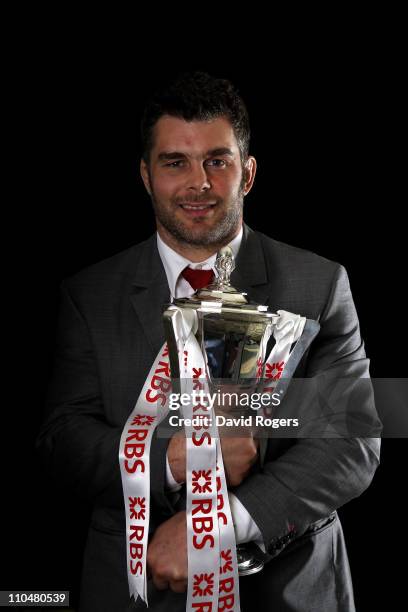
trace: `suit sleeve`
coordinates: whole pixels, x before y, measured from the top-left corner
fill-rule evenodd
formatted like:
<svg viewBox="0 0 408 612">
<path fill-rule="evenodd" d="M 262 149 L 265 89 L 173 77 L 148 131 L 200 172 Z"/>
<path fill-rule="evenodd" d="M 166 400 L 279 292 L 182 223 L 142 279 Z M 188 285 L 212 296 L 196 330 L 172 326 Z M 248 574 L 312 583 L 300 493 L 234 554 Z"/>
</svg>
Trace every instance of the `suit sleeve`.
<svg viewBox="0 0 408 612">
<path fill-rule="evenodd" d="M 261 531 L 269 558 L 275 556 L 297 535 L 301 535 L 311 523 L 324 518 L 350 500 L 358 496 L 369 486 L 379 462 L 380 450 L 380 439 L 372 437 L 348 438 L 300 438 L 276 460 L 266 462 L 261 471 L 252 474 L 238 487 L 234 489 L 234 493 L 249 512 Z M 328 298 L 320 318 L 321 329 L 310 350 L 307 376 L 317 376 L 321 373 L 329 371 L 336 376 L 368 377 L 369 362 L 365 355 L 364 346 L 360 336 L 359 325 L 345 269 L 339 265 L 334 276 Z M 363 399 L 373 403 L 371 396 Z"/>
<path fill-rule="evenodd" d="M 38 436 L 36 445 L 46 467 L 58 485 L 66 488 L 86 501 L 112 507 L 123 507 L 123 497 L 118 457 L 121 429 L 107 421 L 102 398 L 100 376 L 96 357 L 87 323 L 73 299 L 67 285 L 64 281 L 61 285 L 61 293 L 54 366 L 46 402 L 46 416 Z M 156 475 L 151 480 L 152 503 L 166 510 L 172 511 L 164 492 L 165 476 L 165 462 L 168 440 L 153 437 L 151 449 L 151 471 Z"/>
</svg>

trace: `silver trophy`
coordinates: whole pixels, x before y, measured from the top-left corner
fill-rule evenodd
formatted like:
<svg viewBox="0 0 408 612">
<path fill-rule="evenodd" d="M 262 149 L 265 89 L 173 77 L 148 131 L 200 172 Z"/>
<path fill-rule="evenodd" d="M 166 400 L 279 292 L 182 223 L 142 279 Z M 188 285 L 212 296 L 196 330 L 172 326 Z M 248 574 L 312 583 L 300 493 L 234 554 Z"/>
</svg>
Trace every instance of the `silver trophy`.
<svg viewBox="0 0 408 612">
<path fill-rule="evenodd" d="M 214 393 L 227 384 L 230 391 L 232 385 L 239 391 L 254 392 L 260 383 L 260 372 L 266 359 L 273 328 L 280 315 L 269 312 L 267 306 L 257 304 L 249 300 L 246 293 L 239 291 L 230 285 L 230 276 L 235 266 L 233 253 L 230 247 L 224 247 L 218 252 L 215 264 L 217 276 L 212 284 L 195 292 L 192 297 L 176 299 L 171 304 L 181 309 L 195 309 L 198 317 L 198 328 L 195 335 L 203 353 L 206 366 L 206 375 L 210 391 Z M 177 310 L 169 308 L 163 314 L 166 339 L 169 350 L 169 358 L 174 393 L 180 393 L 180 376 L 178 346 L 174 322 Z M 238 569 L 241 577 L 258 572 L 263 569 L 262 553 L 254 543 L 237 546 Z M 319 324 L 308 320 L 305 326 L 303 342 L 297 342 L 292 361 L 292 374 L 296 364 L 319 329 Z M 264 452 L 266 448 L 266 439 L 259 440 L 264 443 Z M 260 448 L 261 464 L 263 459 L 261 444 Z"/>
<path fill-rule="evenodd" d="M 260 359 L 264 360 L 267 340 L 270 336 L 274 319 L 278 316 L 269 312 L 267 307 L 248 301 L 246 293 L 240 292 L 231 286 L 229 278 L 235 266 L 232 250 L 228 247 L 224 247 L 218 252 L 215 264 L 217 275 L 215 282 L 207 287 L 199 290 L 190 298 L 175 299 L 173 304 L 181 309 L 196 309 L 199 323 L 196 336 L 204 354 L 207 367 L 207 379 L 212 391 L 219 389 L 221 381 L 247 388 L 257 380 L 257 371 Z M 179 392 L 178 388 L 180 376 L 177 340 L 172 319 L 175 315 L 175 310 L 167 309 L 164 313 L 164 324 L 169 353 L 170 365 L 174 391 Z M 263 561 L 256 557 L 250 546 L 240 544 L 237 549 L 239 575 L 248 575 L 260 571 L 264 565 Z"/>
</svg>

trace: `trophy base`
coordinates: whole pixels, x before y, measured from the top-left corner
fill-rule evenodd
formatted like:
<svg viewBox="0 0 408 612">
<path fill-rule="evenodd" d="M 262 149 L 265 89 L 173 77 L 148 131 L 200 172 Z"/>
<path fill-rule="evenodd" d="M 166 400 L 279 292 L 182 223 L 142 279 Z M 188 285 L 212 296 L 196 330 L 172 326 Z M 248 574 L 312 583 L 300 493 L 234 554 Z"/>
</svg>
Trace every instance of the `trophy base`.
<svg viewBox="0 0 408 612">
<path fill-rule="evenodd" d="M 254 556 L 251 551 L 247 549 L 244 545 L 239 545 L 241 546 L 237 546 L 237 550 L 238 572 L 240 577 L 249 575 L 257 573 L 263 569 L 264 565 L 263 561 L 262 561 Z"/>
</svg>

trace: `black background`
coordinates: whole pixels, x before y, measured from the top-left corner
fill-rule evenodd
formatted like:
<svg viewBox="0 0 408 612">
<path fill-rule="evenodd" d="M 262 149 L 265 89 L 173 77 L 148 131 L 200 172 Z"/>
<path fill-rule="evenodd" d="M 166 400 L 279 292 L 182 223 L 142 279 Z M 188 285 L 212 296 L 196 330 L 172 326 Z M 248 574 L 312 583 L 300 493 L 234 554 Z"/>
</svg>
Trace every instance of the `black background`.
<svg viewBox="0 0 408 612">
<path fill-rule="evenodd" d="M 16 416 L 15 428 L 6 441 L 8 451 L 4 482 L 4 533 L 2 589 L 70 589 L 73 603 L 77 601 L 81 559 L 89 510 L 67 493 L 57 492 L 41 471 L 32 444 L 41 421 L 46 386 L 51 365 L 60 280 L 149 236 L 155 229 L 150 203 L 139 177 L 139 119 L 146 98 L 160 81 L 184 69 L 202 69 L 233 81 L 247 103 L 253 132 L 251 152 L 259 160 L 255 187 L 246 199 L 245 218 L 249 225 L 279 240 L 311 250 L 343 264 L 348 272 L 373 376 L 406 376 L 397 319 L 404 310 L 402 261 L 405 253 L 401 187 L 402 160 L 399 149 L 402 107 L 398 50 L 373 40 L 368 44 L 338 37 L 332 45 L 304 39 L 294 47 L 290 41 L 257 54 L 235 44 L 233 31 L 225 54 L 210 51 L 198 60 L 188 45 L 175 44 L 170 36 L 153 58 L 157 32 L 146 45 L 124 47 L 110 39 L 109 29 L 92 36 L 56 30 L 51 36 L 39 37 L 23 51 L 15 78 L 21 93 L 15 96 L 12 157 L 17 152 L 17 179 L 11 204 L 12 225 L 4 226 L 4 240 L 14 240 L 4 262 L 6 301 L 12 313 L 4 320 L 4 332 L 12 330 L 13 342 L 6 356 L 10 369 L 4 385 L 9 392 L 5 413 Z M 402 593 L 404 560 L 399 554 L 406 549 L 404 497 L 406 440 L 383 440 L 382 461 L 369 490 L 340 510 L 348 547 L 358 610 L 369 610 L 393 599 L 396 610 Z"/>
</svg>

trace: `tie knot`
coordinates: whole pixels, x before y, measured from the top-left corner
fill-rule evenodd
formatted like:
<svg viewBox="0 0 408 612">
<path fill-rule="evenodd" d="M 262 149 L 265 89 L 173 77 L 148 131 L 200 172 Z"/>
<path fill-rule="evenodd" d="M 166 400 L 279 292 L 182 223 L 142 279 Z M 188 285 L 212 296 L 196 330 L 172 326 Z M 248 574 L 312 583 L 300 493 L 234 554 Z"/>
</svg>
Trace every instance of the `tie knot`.
<svg viewBox="0 0 408 612">
<path fill-rule="evenodd" d="M 214 277 L 214 273 L 213 270 L 194 269 L 188 266 L 182 271 L 182 275 L 195 291 L 196 290 L 205 287 L 211 283 Z"/>
</svg>

